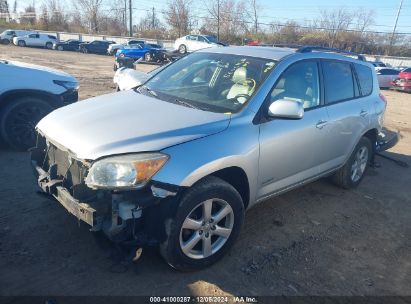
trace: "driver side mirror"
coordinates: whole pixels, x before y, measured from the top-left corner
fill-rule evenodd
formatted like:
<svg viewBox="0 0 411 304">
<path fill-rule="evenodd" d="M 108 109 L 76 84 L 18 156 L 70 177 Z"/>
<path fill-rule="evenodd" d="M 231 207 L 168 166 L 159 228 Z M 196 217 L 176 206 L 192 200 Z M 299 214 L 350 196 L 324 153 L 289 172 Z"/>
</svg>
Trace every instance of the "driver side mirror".
<svg viewBox="0 0 411 304">
<path fill-rule="evenodd" d="M 298 119 L 302 119 L 304 115 L 304 108 L 302 103 L 297 101 L 288 100 L 282 99 L 272 102 L 268 109 L 268 115 L 271 117 L 275 118 Z"/>
</svg>

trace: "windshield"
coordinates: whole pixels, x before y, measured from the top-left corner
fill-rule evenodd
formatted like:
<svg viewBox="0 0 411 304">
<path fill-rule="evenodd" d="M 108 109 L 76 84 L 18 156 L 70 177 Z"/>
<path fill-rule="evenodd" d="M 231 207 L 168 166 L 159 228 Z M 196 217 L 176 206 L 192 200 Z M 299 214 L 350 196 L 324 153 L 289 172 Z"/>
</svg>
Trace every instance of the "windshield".
<svg viewBox="0 0 411 304">
<path fill-rule="evenodd" d="M 200 52 L 189 55 L 172 64 L 147 82 L 143 88 L 153 96 L 163 100 L 209 111 L 224 113 L 228 112 L 233 113 L 240 111 L 270 73 L 276 64 L 273 60 L 228 54 L 221 54 Z"/>
<path fill-rule="evenodd" d="M 217 41 L 216 37 L 212 36 L 205 36 L 209 42 L 214 43 L 218 43 L 218 39 Z"/>
</svg>

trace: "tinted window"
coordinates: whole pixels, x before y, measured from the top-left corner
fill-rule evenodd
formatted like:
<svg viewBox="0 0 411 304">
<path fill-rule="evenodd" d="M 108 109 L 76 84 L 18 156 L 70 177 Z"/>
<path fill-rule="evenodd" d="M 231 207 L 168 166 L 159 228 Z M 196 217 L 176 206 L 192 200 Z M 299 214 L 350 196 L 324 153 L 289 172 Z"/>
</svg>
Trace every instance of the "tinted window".
<svg viewBox="0 0 411 304">
<path fill-rule="evenodd" d="M 395 70 L 391 69 L 382 69 L 384 70 L 380 70 L 379 73 L 382 75 L 395 75 L 399 74 L 399 72 Z"/>
<path fill-rule="evenodd" d="M 293 65 L 284 72 L 271 93 L 271 101 L 282 99 L 298 101 L 298 102 L 302 103 L 305 109 L 311 108 L 319 105 L 320 103 L 318 66 L 316 62 L 308 61 L 303 61 Z"/>
<path fill-rule="evenodd" d="M 33 34 L 29 35 L 29 38 L 37 38 L 37 35 L 36 34 Z"/>
<path fill-rule="evenodd" d="M 323 63 L 324 83 L 326 91 L 326 102 L 329 103 L 337 102 L 343 100 L 354 98 L 354 86 L 353 77 L 350 64 L 345 62 L 331 61 L 324 61 Z"/>
<path fill-rule="evenodd" d="M 407 73 L 411 72 L 411 68 L 408 68 L 402 71 L 403 72 L 409 72 Z"/>
<path fill-rule="evenodd" d="M 355 67 L 357 74 L 361 90 L 363 96 L 366 96 L 371 94 L 373 85 L 373 77 L 372 70 L 368 67 L 363 65 L 357 64 L 355 64 Z"/>
</svg>

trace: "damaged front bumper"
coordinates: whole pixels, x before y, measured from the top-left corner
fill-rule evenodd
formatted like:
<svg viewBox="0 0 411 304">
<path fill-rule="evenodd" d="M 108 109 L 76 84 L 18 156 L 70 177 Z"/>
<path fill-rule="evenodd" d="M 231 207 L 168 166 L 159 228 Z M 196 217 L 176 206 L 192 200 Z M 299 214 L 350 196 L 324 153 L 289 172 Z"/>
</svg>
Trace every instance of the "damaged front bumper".
<svg viewBox="0 0 411 304">
<path fill-rule="evenodd" d="M 111 241 L 139 245 L 158 243 L 165 239 L 165 223 L 166 219 L 174 216 L 177 207 L 179 193 L 183 190 L 179 187 L 152 181 L 143 189 L 127 191 L 94 190 L 87 187 L 84 182 L 85 169 L 77 168 L 81 166 L 80 161 L 74 160 L 69 160 L 69 165 L 62 165 L 63 160 L 68 156 L 49 142 L 46 147 L 36 147 L 31 150 L 31 164 L 39 186 L 43 192 L 53 197 L 71 214 L 81 221 L 86 223 L 91 227 L 90 231 L 102 231 Z M 76 175 L 84 177 L 76 179 Z"/>
</svg>

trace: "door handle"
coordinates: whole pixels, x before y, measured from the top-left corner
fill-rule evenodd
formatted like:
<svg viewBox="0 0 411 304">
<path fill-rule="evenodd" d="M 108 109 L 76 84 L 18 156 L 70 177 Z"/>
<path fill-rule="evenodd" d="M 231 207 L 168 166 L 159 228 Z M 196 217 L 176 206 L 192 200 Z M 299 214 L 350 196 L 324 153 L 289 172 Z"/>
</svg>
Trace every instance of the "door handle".
<svg viewBox="0 0 411 304">
<path fill-rule="evenodd" d="M 316 128 L 321 129 L 325 126 L 326 126 L 328 122 L 323 120 L 321 120 L 317 122 L 316 127 Z"/>
<path fill-rule="evenodd" d="M 360 112 L 360 116 L 363 117 L 367 116 L 368 114 L 369 113 L 365 110 L 363 110 Z"/>
</svg>

